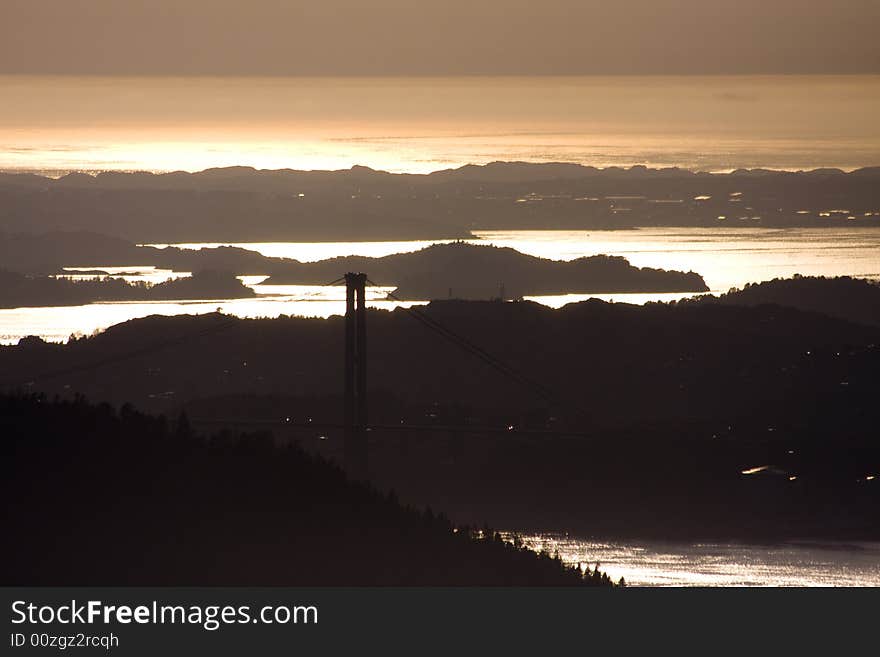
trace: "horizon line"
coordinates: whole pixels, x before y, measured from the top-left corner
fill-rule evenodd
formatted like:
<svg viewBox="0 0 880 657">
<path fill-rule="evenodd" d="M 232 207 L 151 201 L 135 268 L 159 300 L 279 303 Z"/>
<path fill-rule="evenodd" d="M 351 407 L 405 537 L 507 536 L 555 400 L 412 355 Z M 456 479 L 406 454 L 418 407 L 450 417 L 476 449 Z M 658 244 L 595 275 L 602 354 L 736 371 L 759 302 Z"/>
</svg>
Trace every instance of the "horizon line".
<svg viewBox="0 0 880 657">
<path fill-rule="evenodd" d="M 106 72 L 93 71 L 77 72 L 65 71 L 13 72 L 0 69 L 0 77 L 133 78 L 229 78 L 268 79 L 286 78 L 301 79 L 403 79 L 424 78 L 433 79 L 456 78 L 607 78 L 623 77 L 632 78 L 642 78 L 762 77 L 880 77 L 880 69 L 861 71 L 767 71 L 755 72 L 737 71 L 715 72 L 704 71 L 664 72 L 631 72 L 602 73 L 598 72 L 564 73 L 472 72 L 461 73 L 441 72 L 406 73 L 364 73 L 344 72 L 328 73 L 216 72 L 164 72 L 160 71 Z"/>
<path fill-rule="evenodd" d="M 196 175 L 209 172 L 240 169 L 258 173 L 342 173 L 363 170 L 393 176 L 412 176 L 427 177 L 435 174 L 459 171 L 468 168 L 485 168 L 498 165 L 552 166 L 576 167 L 597 172 L 617 171 L 622 172 L 644 171 L 649 172 L 667 172 L 676 171 L 697 175 L 730 175 L 738 173 L 803 174 L 822 172 L 838 172 L 843 176 L 859 171 L 880 168 L 880 163 L 847 168 L 832 166 L 818 166 L 806 169 L 754 167 L 741 167 L 718 170 L 707 170 L 676 166 L 665 167 L 634 164 L 627 166 L 610 165 L 602 167 L 580 162 L 557 160 L 528 161 L 524 160 L 494 160 L 489 162 L 478 163 L 470 162 L 456 166 L 437 169 L 427 172 L 390 171 L 363 164 L 354 164 L 347 168 L 328 169 L 260 168 L 249 165 L 227 165 L 196 170 L 178 169 L 135 169 L 44 167 L 0 167 L 0 175 L 32 175 L 49 179 L 58 179 L 74 174 L 86 175 L 94 178 L 102 174 L 112 173 L 123 174 L 147 174 L 157 176 L 176 174 Z M 47 175 L 51 171 L 59 176 Z"/>
</svg>

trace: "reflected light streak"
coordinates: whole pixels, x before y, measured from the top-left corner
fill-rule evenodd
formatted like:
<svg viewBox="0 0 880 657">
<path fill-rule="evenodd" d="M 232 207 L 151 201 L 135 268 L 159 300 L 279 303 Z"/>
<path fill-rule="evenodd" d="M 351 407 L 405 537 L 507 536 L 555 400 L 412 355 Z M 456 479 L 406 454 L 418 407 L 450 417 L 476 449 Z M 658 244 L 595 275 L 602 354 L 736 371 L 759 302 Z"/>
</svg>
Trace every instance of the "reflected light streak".
<svg viewBox="0 0 880 657">
<path fill-rule="evenodd" d="M 615 542 L 547 533 L 520 536 L 527 547 L 536 551 L 545 550 L 551 554 L 558 551 L 564 563 L 594 566 L 595 562 L 616 582 L 623 576 L 629 585 L 650 586 L 880 586 L 880 543 L 835 544 L 787 543 L 754 546 L 734 543 L 679 543 L 658 541 L 652 542 Z M 513 540 L 513 533 L 502 532 L 506 540 Z"/>
</svg>

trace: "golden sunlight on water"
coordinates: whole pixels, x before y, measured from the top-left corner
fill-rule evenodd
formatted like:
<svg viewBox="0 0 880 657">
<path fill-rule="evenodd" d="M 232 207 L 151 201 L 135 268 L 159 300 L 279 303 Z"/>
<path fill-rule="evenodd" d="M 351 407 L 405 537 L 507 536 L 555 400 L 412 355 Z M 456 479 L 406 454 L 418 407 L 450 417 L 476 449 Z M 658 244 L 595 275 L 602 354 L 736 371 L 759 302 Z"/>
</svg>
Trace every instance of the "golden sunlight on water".
<svg viewBox="0 0 880 657">
<path fill-rule="evenodd" d="M 721 229 L 679 228 L 672 227 L 613 231 L 510 231 L 474 232 L 477 237 L 495 245 L 511 247 L 523 252 L 542 257 L 567 260 L 579 257 L 600 254 L 623 256 L 635 266 L 694 271 L 702 275 L 712 292 L 725 292 L 734 287 L 779 277 L 790 277 L 796 274 L 819 276 L 851 275 L 880 280 L 880 229 L 739 228 Z"/>
<path fill-rule="evenodd" d="M 71 170 L 200 170 L 211 167 L 245 165 L 261 168 L 340 169 L 359 164 L 397 172 L 420 172 L 498 160 L 579 162 L 596 166 L 673 166 L 712 171 L 759 167 L 793 169 L 833 166 L 851 169 L 880 162 L 880 76 L 505 77 L 493 78 L 168 78 L 0 76 L 0 97 L 16 101 L 0 103 L 0 168 L 60 173 Z"/>
<path fill-rule="evenodd" d="M 293 315 L 307 317 L 325 317 L 344 313 L 345 287 L 287 286 L 269 286 L 253 285 L 259 296 L 254 298 L 180 301 L 132 302 L 106 302 L 75 306 L 0 309 L 0 344 L 14 344 L 27 335 L 37 335 L 48 341 L 65 342 L 73 335 L 86 336 L 128 320 L 154 315 L 204 314 L 219 311 L 242 318 L 275 317 L 282 315 Z M 390 309 L 402 305 L 409 307 L 420 302 L 386 302 L 385 297 L 392 288 L 367 288 L 367 298 L 369 307 Z M 252 277 L 260 280 L 264 277 Z"/>
<path fill-rule="evenodd" d="M 664 227 L 614 231 L 604 230 L 576 231 L 555 230 L 507 231 L 474 231 L 475 241 L 512 248 L 524 253 L 550 259 L 567 260 L 600 254 L 623 256 L 636 266 L 695 271 L 702 275 L 713 292 L 726 292 L 732 287 L 741 287 L 747 283 L 795 275 L 850 275 L 880 279 L 880 228 L 831 229 L 787 228 L 740 228 L 718 229 Z M 197 248 L 229 245 L 257 251 L 267 256 L 291 258 L 305 262 L 345 255 L 380 257 L 394 253 L 415 251 L 437 242 L 414 241 L 408 242 L 314 243 L 227 243 L 175 244 L 183 248 Z M 675 296 L 614 295 L 623 296 L 631 303 L 642 303 L 646 300 L 673 300 Z"/>
<path fill-rule="evenodd" d="M 85 280 L 103 277 L 103 273 L 110 277 L 123 279 L 129 282 L 142 282 L 154 284 L 173 279 L 190 276 L 192 272 L 178 272 L 170 270 L 157 268 L 153 266 L 147 265 L 143 266 L 119 267 L 96 266 L 64 267 L 65 274 L 57 276 L 74 280 Z M 98 275 L 94 272 L 103 272 Z"/>
<path fill-rule="evenodd" d="M 629 585 L 646 586 L 695 586 L 706 587 L 729 586 L 871 586 L 880 586 L 880 543 L 785 543 L 773 545 L 754 545 L 731 543 L 681 543 L 652 541 L 610 542 L 572 537 L 565 534 L 519 535 L 526 546 L 536 551 L 544 550 L 551 554 L 558 552 L 563 562 L 593 567 L 597 563 L 615 582 L 623 577 Z M 504 537 L 511 541 L 514 534 L 506 533 Z"/>
</svg>

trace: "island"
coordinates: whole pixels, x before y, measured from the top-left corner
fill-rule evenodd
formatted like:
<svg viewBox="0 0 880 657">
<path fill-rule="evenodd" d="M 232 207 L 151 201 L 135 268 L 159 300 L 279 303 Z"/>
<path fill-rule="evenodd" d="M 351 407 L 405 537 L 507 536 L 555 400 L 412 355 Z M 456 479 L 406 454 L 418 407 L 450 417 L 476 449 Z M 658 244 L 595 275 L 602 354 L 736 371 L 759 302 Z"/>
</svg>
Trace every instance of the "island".
<svg viewBox="0 0 880 657">
<path fill-rule="evenodd" d="M 94 302 L 229 299 L 254 297 L 256 293 L 232 274 L 213 271 L 196 272 L 192 276 L 169 280 L 156 284 L 141 282 L 130 282 L 118 277 L 98 276 L 77 280 L 61 276 L 35 276 L 0 270 L 0 308 L 36 307 L 81 305 Z"/>
<path fill-rule="evenodd" d="M 697 273 L 633 267 L 624 257 L 602 255 L 580 258 L 570 261 L 557 261 L 524 254 L 511 248 L 479 245 L 459 241 L 446 244 L 435 244 L 419 251 L 376 258 L 356 256 L 334 258 L 312 263 L 292 262 L 281 267 L 264 284 L 317 283 L 341 272 L 366 271 L 374 284 L 396 287 L 388 298 L 401 300 L 462 299 L 479 300 L 520 298 L 528 296 L 597 293 L 652 292 L 704 292 L 709 290 L 702 277 Z"/>
</svg>

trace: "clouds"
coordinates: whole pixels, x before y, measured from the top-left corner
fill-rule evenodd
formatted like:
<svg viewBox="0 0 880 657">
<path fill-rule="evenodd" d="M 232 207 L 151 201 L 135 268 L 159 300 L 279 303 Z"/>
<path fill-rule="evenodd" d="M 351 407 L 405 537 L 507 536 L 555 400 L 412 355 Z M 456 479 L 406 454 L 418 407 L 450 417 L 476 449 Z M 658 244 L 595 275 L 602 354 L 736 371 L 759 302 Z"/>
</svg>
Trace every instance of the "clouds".
<svg viewBox="0 0 880 657">
<path fill-rule="evenodd" d="M 428 2 L 421 0 L 248 0 L 125 0 L 0 0 L 0 73 L 203 74 L 246 75 L 375 75 L 649 73 L 880 72 L 880 48 L 873 32 L 880 19 L 880 4 L 873 0 L 839 0 L 833 3 L 804 0 L 619 0 L 613 2 L 590 0 L 451 0 Z"/>
</svg>

